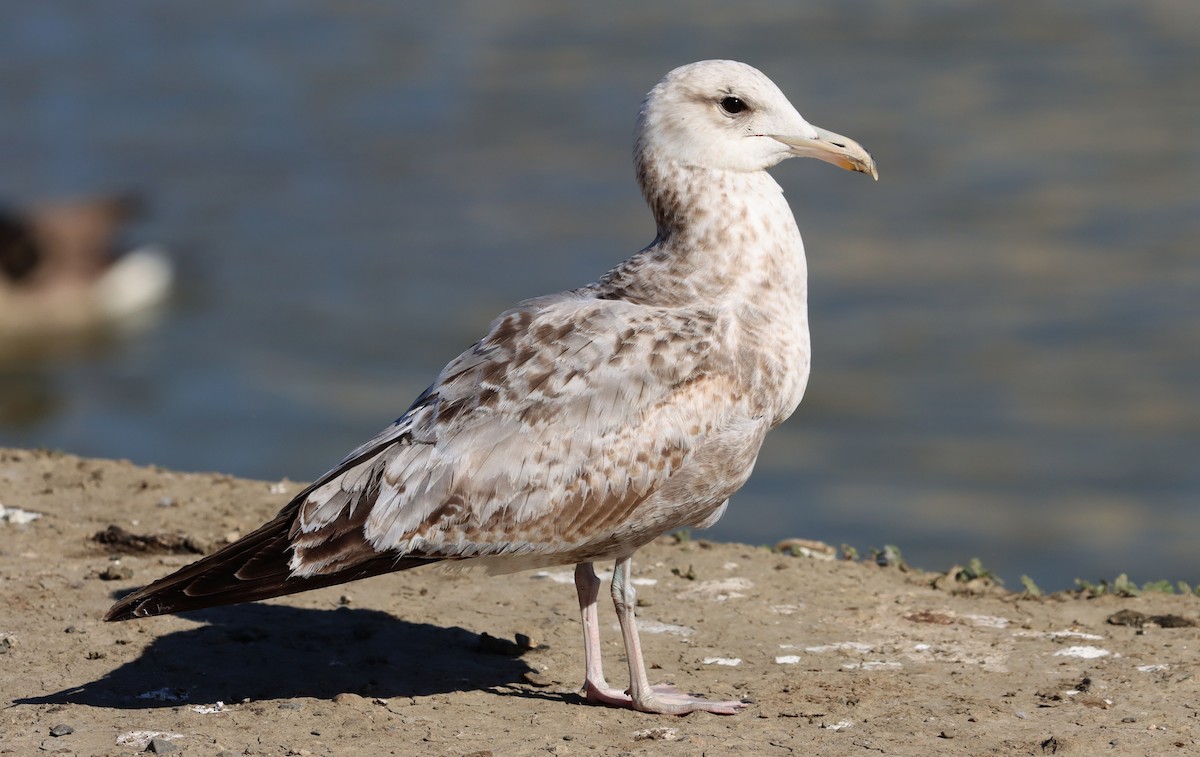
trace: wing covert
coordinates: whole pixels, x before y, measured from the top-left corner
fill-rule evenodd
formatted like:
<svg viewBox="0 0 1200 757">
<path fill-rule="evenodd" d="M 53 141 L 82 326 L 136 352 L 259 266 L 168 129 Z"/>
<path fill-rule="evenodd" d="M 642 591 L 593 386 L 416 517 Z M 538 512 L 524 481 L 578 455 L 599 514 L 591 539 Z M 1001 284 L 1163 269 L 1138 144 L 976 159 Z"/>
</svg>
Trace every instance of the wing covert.
<svg viewBox="0 0 1200 757">
<path fill-rule="evenodd" d="M 740 393 L 729 363 L 728 327 L 717 312 L 665 310 L 619 301 L 562 296 L 523 303 L 496 318 L 487 336 L 447 365 L 437 380 L 396 423 L 353 453 L 311 489 L 292 528 L 296 572 L 320 572 L 383 551 L 429 556 L 460 557 L 539 551 L 539 545 L 585 543 L 612 528 L 684 463 L 699 443 L 737 413 Z M 329 555 L 326 547 L 319 562 L 306 563 L 305 554 L 356 530 L 370 549 L 356 556 Z"/>
</svg>

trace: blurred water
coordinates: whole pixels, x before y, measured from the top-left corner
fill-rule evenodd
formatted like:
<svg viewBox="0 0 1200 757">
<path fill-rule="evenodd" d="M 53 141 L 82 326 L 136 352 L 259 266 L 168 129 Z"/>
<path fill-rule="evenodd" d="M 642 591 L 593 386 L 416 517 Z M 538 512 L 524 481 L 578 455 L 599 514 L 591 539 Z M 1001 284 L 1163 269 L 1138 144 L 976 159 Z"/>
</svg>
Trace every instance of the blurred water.
<svg viewBox="0 0 1200 757">
<path fill-rule="evenodd" d="M 1024 572 L 1049 589 L 1127 571 L 1138 580 L 1166 577 L 1200 583 L 1200 464 L 1200 4 L 1167 0 L 985 3 L 826 0 L 822 2 L 600 4 L 447 2 L 411 9 L 375 3 L 211 2 L 92 4 L 12 0 L 0 31 L 0 198 L 9 202 L 134 185 L 148 192 L 155 213 L 135 234 L 171 246 L 184 273 L 184 289 L 165 318 L 150 331 L 40 358 L 0 360 L 0 442 L 265 478 L 311 479 L 399 413 L 451 357 L 475 340 L 495 313 L 518 299 L 587 282 L 654 236 L 629 167 L 630 129 L 640 97 L 667 69 L 709 56 L 743 59 L 767 71 L 812 122 L 860 139 L 881 165 L 878 185 L 811 161 L 791 161 L 774 171 L 790 196 L 809 249 L 815 358 L 809 393 L 796 416 L 769 439 L 754 477 L 712 535 L 762 544 L 797 535 L 866 547 L 896 542 L 917 565 L 940 569 L 977 555 L 1012 583 Z"/>
</svg>

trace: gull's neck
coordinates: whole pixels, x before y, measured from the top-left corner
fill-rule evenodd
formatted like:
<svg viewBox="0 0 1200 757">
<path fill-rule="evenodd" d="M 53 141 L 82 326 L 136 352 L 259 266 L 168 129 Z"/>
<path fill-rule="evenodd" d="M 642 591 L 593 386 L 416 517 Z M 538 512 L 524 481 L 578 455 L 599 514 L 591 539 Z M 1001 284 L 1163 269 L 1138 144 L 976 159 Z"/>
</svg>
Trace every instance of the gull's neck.
<svg viewBox="0 0 1200 757">
<path fill-rule="evenodd" d="M 762 291 L 776 292 L 793 307 L 803 308 L 806 292 L 806 266 L 800 233 L 779 185 L 764 171 L 744 172 L 687 166 L 640 152 L 636 159 L 637 176 L 644 197 L 656 220 L 657 236 L 652 244 L 605 275 L 594 287 L 600 297 L 627 299 L 662 306 L 726 304 L 761 296 Z"/>
<path fill-rule="evenodd" d="M 580 291 L 599 298 L 624 300 L 652 307 L 688 309 L 698 318 L 711 318 L 729 324 L 714 351 L 743 355 L 738 377 L 748 397 L 758 404 L 753 412 L 774 426 L 788 417 L 802 398 L 809 374 L 809 346 L 806 261 L 799 231 L 779 185 L 764 171 L 750 173 L 688 167 L 665 161 L 638 160 L 638 178 L 659 228 L 655 242 Z"/>
</svg>

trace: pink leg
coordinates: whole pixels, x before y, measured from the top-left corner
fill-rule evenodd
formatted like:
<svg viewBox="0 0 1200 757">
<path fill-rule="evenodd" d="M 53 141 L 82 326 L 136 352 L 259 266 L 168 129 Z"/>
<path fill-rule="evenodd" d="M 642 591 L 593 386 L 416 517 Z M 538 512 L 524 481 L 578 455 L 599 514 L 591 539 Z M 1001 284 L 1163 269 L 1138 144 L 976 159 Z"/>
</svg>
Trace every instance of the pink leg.
<svg viewBox="0 0 1200 757">
<path fill-rule="evenodd" d="M 628 693 L 609 687 L 603 674 L 600 644 L 597 600 L 601 583 L 590 562 L 578 564 L 574 573 L 584 633 L 586 670 L 583 689 L 588 700 L 604 705 L 630 708 L 649 713 L 682 715 L 695 711 L 705 711 L 720 714 L 734 714 L 746 704 L 739 702 L 715 702 L 682 694 L 671 685 L 650 686 L 645 670 L 634 614 L 636 599 L 632 583 L 628 580 L 631 566 L 631 556 L 616 562 L 612 586 L 612 594 L 625 645 L 630 674 L 631 686 Z"/>
<path fill-rule="evenodd" d="M 627 693 L 610 687 L 607 683 L 603 673 L 599 631 L 598 609 L 597 602 L 601 581 L 595 574 L 592 563 L 581 563 L 575 567 L 575 580 L 581 615 L 584 634 L 586 671 L 583 687 L 586 698 L 590 701 L 611 706 L 632 707 L 632 701 Z"/>
</svg>

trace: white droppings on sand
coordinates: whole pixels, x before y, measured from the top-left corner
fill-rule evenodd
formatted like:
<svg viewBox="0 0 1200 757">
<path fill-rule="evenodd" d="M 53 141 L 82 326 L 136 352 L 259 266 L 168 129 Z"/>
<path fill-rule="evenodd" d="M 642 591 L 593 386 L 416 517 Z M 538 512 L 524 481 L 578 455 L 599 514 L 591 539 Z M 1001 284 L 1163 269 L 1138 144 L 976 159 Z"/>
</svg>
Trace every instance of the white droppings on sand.
<svg viewBox="0 0 1200 757">
<path fill-rule="evenodd" d="M 1059 650 L 1053 653 L 1054 656 L 1076 657 L 1086 659 L 1095 659 L 1109 656 L 1111 652 L 1102 648 L 1091 646 L 1071 646 Z"/>
<path fill-rule="evenodd" d="M 703 664 L 709 664 L 725 666 L 739 666 L 743 661 L 739 658 L 707 657 L 703 659 Z"/>
<path fill-rule="evenodd" d="M 828 723 L 822 724 L 821 728 L 829 730 L 838 731 L 852 727 L 852 723 L 847 720 L 842 720 L 835 723 Z"/>
<path fill-rule="evenodd" d="M 0 522 L 11 523 L 15 525 L 26 525 L 34 521 L 43 517 L 42 513 L 26 510 L 16 507 L 11 507 L 0 504 Z"/>
<path fill-rule="evenodd" d="M 961 617 L 971 625 L 978 627 L 997 628 L 1002 629 L 1007 627 L 1011 621 L 1004 617 L 979 614 L 966 614 Z"/>
<path fill-rule="evenodd" d="M 695 586 L 677 595 L 679 599 L 691 600 L 702 599 L 719 602 L 745 597 L 744 592 L 752 588 L 754 584 L 748 579 L 736 577 L 724 579 L 705 581 L 699 583 Z"/>
<path fill-rule="evenodd" d="M 636 731 L 632 734 L 634 741 L 650 740 L 673 741 L 680 739 L 680 734 L 678 728 L 664 727 L 657 727 Z"/>
<path fill-rule="evenodd" d="M 1050 632 L 1018 630 L 1012 634 L 1014 637 L 1035 638 L 1050 638 L 1054 639 L 1071 638 L 1075 638 L 1083 640 L 1103 640 L 1104 636 L 1068 629 Z"/>
<path fill-rule="evenodd" d="M 1138 671 L 1147 673 L 1158 672 L 1169 669 L 1171 666 L 1168 664 L 1151 664 L 1147 665 L 1136 666 Z"/>
<path fill-rule="evenodd" d="M 160 737 L 169 740 L 175 740 L 184 738 L 185 734 L 168 732 L 139 730 L 124 733 L 117 736 L 115 743 L 119 746 L 130 747 L 139 752 L 145 751 L 152 740 Z"/>
<path fill-rule="evenodd" d="M 895 653 L 917 663 L 945 663 L 955 665 L 977 665 L 989 672 L 1008 672 L 1009 657 L 1012 651 L 1010 644 L 983 639 L 964 639 L 960 641 L 944 640 L 935 644 L 927 643 L 914 644 L 910 649 L 899 650 Z"/>
<path fill-rule="evenodd" d="M 794 614 L 800 610 L 800 606 L 788 604 L 784 604 L 782 605 L 770 605 L 768 609 L 771 613 L 781 615 L 790 615 Z"/>
<path fill-rule="evenodd" d="M 846 670 L 883 670 L 898 669 L 902 668 L 902 663 L 894 661 L 880 661 L 866 661 L 843 664 L 841 667 Z"/>
<path fill-rule="evenodd" d="M 874 646 L 869 644 L 858 642 L 846 641 L 804 648 L 806 652 L 817 654 L 839 651 L 851 651 L 865 654 L 873 651 Z"/>
<path fill-rule="evenodd" d="M 782 656 L 776 656 L 774 659 L 775 663 L 786 665 L 796 664 L 801 663 L 802 657 L 798 655 L 784 655 Z"/>
<path fill-rule="evenodd" d="M 1102 640 L 1105 638 L 1100 635 L 1064 629 L 1065 630 L 1055 631 L 1048 634 L 1053 638 L 1076 638 L 1084 640 Z"/>
<path fill-rule="evenodd" d="M 195 705 L 190 708 L 192 712 L 203 714 L 210 714 L 222 712 L 225 710 L 225 703 L 219 700 L 212 705 Z"/>
</svg>

